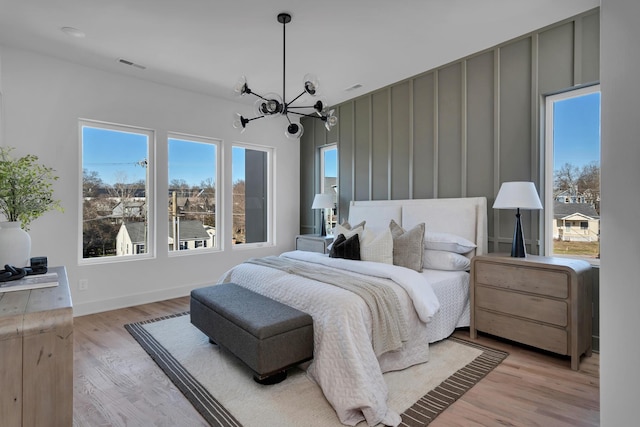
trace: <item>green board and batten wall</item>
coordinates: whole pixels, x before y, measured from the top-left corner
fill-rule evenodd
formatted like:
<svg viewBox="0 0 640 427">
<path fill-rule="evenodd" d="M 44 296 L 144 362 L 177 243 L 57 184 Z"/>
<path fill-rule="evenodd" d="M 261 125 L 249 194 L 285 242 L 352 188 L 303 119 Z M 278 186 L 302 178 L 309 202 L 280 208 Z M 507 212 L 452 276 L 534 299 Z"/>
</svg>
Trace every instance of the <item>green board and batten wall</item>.
<svg viewBox="0 0 640 427">
<path fill-rule="evenodd" d="M 338 144 L 338 218 L 347 218 L 349 200 L 405 199 L 485 196 L 491 206 L 502 181 L 534 181 L 543 197 L 543 173 L 541 106 L 543 96 L 577 86 L 599 82 L 599 8 L 585 13 L 497 46 L 348 101 L 336 106 L 339 123 L 331 132 L 325 131 L 322 121 L 309 119 L 303 121 L 306 130 L 301 140 L 300 233 L 317 233 L 320 215 L 310 209 L 314 196 L 319 190 L 319 148 L 328 144 Z M 493 252 L 508 252 L 512 241 L 513 212 L 488 209 L 489 250 Z M 527 250 L 533 254 L 540 253 L 543 236 L 539 211 L 522 211 Z M 594 346 L 598 349 L 597 312 L 594 323 Z M 598 291 L 594 289 L 595 307 L 598 312 Z M 594 277 L 595 287 L 599 277 Z"/>
</svg>

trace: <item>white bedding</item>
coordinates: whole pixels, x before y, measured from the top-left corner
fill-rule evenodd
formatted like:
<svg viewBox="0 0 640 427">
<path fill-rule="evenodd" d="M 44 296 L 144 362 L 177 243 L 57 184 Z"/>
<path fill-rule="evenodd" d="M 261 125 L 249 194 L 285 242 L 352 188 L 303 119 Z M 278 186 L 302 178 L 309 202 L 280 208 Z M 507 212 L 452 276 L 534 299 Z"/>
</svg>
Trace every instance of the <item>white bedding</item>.
<svg viewBox="0 0 640 427">
<path fill-rule="evenodd" d="M 440 304 L 440 309 L 428 326 L 428 342 L 432 343 L 449 337 L 455 328 L 464 327 L 468 327 L 470 323 L 469 283 L 470 277 L 469 273 L 464 271 L 451 271 L 431 270 L 425 269 L 421 274 L 431 284 Z"/>
<path fill-rule="evenodd" d="M 394 426 L 400 424 L 400 415 L 387 407 L 387 387 L 382 376 L 383 372 L 402 369 L 428 360 L 428 343 L 447 337 L 460 322 L 464 323 L 465 302 L 456 302 L 465 287 L 468 296 L 468 273 L 426 271 L 422 273 L 388 264 L 330 258 L 325 255 L 310 252 L 294 251 L 280 255 L 308 262 L 318 263 L 341 269 L 347 274 L 370 274 L 390 284 L 399 298 L 409 325 L 409 340 L 400 351 L 386 353 L 376 358 L 371 343 L 371 316 L 369 310 L 360 297 L 341 288 L 293 275 L 271 268 L 248 263 L 240 264 L 229 271 L 219 282 L 233 282 L 310 314 L 314 323 L 314 358 L 306 373 L 316 381 L 335 410 L 341 422 L 352 426 L 365 419 L 370 426 L 380 423 Z M 440 298 L 449 309 L 460 313 L 442 315 Z"/>
</svg>

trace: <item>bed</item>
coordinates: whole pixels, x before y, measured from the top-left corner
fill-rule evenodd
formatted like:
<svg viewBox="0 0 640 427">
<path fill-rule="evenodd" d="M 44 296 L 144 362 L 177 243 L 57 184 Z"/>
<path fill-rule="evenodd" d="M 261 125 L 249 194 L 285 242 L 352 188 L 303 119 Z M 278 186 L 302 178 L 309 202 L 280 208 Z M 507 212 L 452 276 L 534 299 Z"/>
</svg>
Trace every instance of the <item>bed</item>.
<svg viewBox="0 0 640 427">
<path fill-rule="evenodd" d="M 349 208 L 348 224 L 355 225 L 365 220 L 364 229 L 355 228 L 351 231 L 338 227 L 346 235 L 354 232 L 363 243 L 362 254 L 369 250 L 366 260 L 353 260 L 316 253 L 299 251 L 286 252 L 270 261 L 296 266 L 294 275 L 289 268 L 278 268 L 253 260 L 234 267 L 221 277 L 219 282 L 232 282 L 310 314 L 313 318 L 314 336 L 314 359 L 307 369 L 308 376 L 318 384 L 343 424 L 354 425 L 363 420 L 369 425 L 399 425 L 401 416 L 387 407 L 387 388 L 382 373 L 429 361 L 429 343 L 445 339 L 458 327 L 469 326 L 469 276 L 464 261 L 487 251 L 486 198 L 466 198 L 380 201 L 351 201 Z M 365 298 L 332 282 L 364 281 L 371 287 L 383 286 L 392 296 L 399 320 L 403 333 L 401 341 L 388 339 L 380 331 L 378 315 Z M 380 253 L 388 254 L 390 222 L 394 233 L 392 246 L 404 236 L 414 236 L 422 231 L 420 268 L 390 264 Z M 440 255 L 446 255 L 444 267 Z"/>
</svg>

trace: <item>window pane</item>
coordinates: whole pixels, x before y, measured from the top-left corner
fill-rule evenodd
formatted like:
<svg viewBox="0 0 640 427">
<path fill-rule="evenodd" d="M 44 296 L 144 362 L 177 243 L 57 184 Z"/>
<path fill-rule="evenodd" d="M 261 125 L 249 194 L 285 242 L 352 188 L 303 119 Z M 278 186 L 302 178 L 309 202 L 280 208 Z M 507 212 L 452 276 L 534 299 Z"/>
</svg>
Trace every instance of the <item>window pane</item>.
<svg viewBox="0 0 640 427">
<path fill-rule="evenodd" d="M 152 132 L 145 130 L 120 126 L 81 122 L 82 164 L 83 171 L 82 188 L 83 209 L 82 214 L 82 259 L 147 254 L 149 250 L 149 221 L 151 204 L 149 198 L 148 164 L 150 143 L 153 139 Z"/>
<path fill-rule="evenodd" d="M 269 153 L 266 151 L 237 146 L 234 146 L 232 151 L 233 201 L 233 244 L 268 242 L 269 237 L 269 159 Z"/>
<path fill-rule="evenodd" d="M 168 198 L 169 220 L 169 234 L 168 245 L 169 251 L 186 250 L 200 248 L 217 248 L 216 241 L 216 216 L 217 196 L 216 192 L 217 178 L 217 145 L 215 141 L 202 138 L 191 138 L 187 139 L 170 136 L 168 140 L 168 163 L 169 193 Z"/>
<path fill-rule="evenodd" d="M 550 128 L 547 132 L 547 209 L 547 223 L 551 225 L 547 235 L 547 252 L 553 255 L 571 256 L 585 258 L 599 258 L 600 216 L 600 94 L 598 85 L 591 88 L 580 89 L 547 98 L 547 124 Z"/>
</svg>

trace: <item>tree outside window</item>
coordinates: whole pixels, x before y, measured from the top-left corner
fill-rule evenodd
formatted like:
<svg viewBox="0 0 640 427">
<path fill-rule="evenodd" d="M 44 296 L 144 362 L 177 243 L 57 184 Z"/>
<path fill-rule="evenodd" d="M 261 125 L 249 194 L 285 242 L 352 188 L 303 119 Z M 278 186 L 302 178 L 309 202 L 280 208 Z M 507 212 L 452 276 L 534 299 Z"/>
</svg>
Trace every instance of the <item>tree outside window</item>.
<svg viewBox="0 0 640 427">
<path fill-rule="evenodd" d="M 600 227 L 600 91 L 599 84 L 548 96 L 545 101 L 546 114 L 545 119 L 545 209 L 546 229 L 545 252 L 550 255 L 598 259 L 599 255 Z"/>
</svg>

